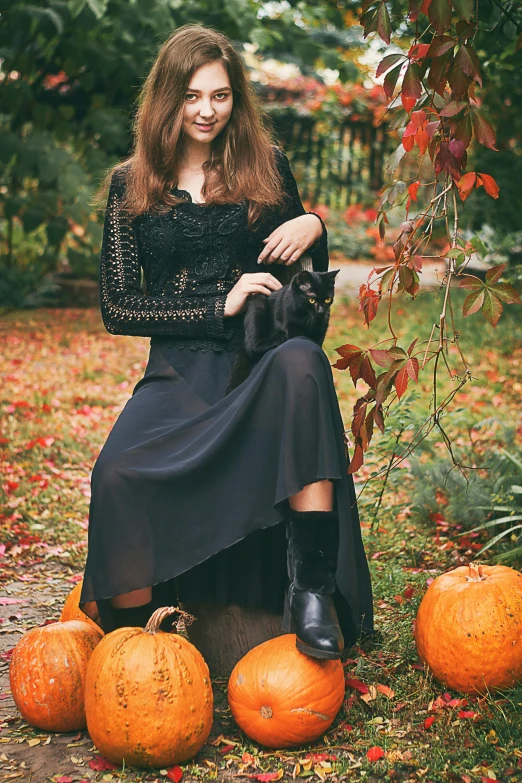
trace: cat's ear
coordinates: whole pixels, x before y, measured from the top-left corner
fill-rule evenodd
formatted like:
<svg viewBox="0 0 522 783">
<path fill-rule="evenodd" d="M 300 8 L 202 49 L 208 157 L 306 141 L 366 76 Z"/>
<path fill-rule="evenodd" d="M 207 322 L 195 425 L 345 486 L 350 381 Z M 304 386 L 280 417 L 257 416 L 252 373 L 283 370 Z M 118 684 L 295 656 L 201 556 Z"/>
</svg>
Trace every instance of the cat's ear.
<svg viewBox="0 0 522 783">
<path fill-rule="evenodd" d="M 324 276 L 328 281 L 329 282 L 333 283 L 334 282 L 336 277 L 340 270 L 338 269 L 336 270 L 330 270 L 322 274 L 324 275 Z"/>
<path fill-rule="evenodd" d="M 311 285 L 313 282 L 312 276 L 308 270 L 303 270 L 293 276 L 292 282 L 296 287 L 307 286 Z"/>
</svg>

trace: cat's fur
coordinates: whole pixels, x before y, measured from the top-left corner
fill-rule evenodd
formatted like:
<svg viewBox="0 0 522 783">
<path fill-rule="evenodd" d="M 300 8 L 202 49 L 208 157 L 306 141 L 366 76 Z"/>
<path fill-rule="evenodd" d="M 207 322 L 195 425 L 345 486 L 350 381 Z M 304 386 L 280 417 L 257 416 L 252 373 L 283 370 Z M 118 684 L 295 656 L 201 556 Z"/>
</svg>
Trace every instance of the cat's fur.
<svg viewBox="0 0 522 783">
<path fill-rule="evenodd" d="M 244 321 L 244 343 L 237 355 L 233 365 L 226 394 L 244 381 L 248 376 L 253 365 L 268 351 L 293 337 L 300 336 L 309 337 L 322 347 L 328 326 L 330 314 L 330 307 L 334 297 L 335 278 L 339 270 L 320 272 L 303 270 L 293 276 L 289 283 L 268 296 L 264 294 L 251 294 L 248 298 Z"/>
</svg>

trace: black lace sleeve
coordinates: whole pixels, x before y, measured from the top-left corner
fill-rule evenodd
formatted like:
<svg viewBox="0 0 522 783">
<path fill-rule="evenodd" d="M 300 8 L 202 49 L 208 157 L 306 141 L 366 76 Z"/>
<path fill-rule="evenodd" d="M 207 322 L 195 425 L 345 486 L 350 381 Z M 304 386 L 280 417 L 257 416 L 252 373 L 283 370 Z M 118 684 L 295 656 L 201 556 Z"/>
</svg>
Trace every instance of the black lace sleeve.
<svg viewBox="0 0 522 783">
<path fill-rule="evenodd" d="M 328 241 L 326 225 L 320 215 L 313 211 L 306 211 L 302 203 L 295 178 L 291 170 L 290 164 L 287 155 L 277 147 L 275 149 L 279 169 L 284 179 L 285 191 L 288 195 L 288 200 L 287 205 L 279 216 L 277 224 L 274 228 L 291 219 L 303 214 L 313 214 L 320 220 L 323 230 L 322 234 L 316 241 L 306 252 L 310 254 L 314 271 L 327 271 L 329 266 Z"/>
<path fill-rule="evenodd" d="M 227 294 L 204 297 L 184 298 L 145 295 L 141 286 L 141 269 L 136 232 L 132 221 L 120 208 L 125 189 L 125 175 L 117 171 L 112 178 L 105 217 L 100 260 L 100 304 L 102 319 L 108 333 L 141 336 L 167 335 L 175 337 L 194 336 L 215 337 L 226 340 L 231 334 L 224 322 L 224 308 Z"/>
</svg>

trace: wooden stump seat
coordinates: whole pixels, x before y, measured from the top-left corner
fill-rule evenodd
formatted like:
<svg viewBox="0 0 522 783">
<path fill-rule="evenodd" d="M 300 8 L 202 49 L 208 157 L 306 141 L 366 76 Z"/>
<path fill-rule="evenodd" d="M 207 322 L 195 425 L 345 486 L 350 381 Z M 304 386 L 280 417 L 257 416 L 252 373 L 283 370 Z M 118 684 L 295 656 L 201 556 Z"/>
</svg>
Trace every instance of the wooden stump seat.
<svg viewBox="0 0 522 783">
<path fill-rule="evenodd" d="M 189 640 L 201 653 L 208 664 L 211 676 L 228 678 L 237 662 L 251 649 L 261 643 L 284 633 L 281 627 L 282 615 L 272 614 L 260 608 L 251 608 L 234 605 L 223 606 L 207 602 L 180 602 L 180 608 L 198 618 L 186 628 Z"/>
</svg>

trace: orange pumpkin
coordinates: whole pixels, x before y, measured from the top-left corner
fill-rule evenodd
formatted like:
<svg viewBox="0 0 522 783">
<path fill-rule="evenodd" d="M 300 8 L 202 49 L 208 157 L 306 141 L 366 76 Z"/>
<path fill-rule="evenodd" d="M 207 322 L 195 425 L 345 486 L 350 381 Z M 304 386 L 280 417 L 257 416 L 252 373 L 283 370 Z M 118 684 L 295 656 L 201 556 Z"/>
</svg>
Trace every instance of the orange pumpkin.
<svg viewBox="0 0 522 783">
<path fill-rule="evenodd" d="M 418 610 L 414 632 L 417 650 L 422 661 L 427 663 L 435 678 L 446 687 L 468 694 L 484 693 L 513 686 L 522 679 L 522 573 L 506 566 L 469 565 L 458 567 L 438 577 L 431 583 L 422 600 Z"/>
<path fill-rule="evenodd" d="M 12 656 L 10 667 L 10 686 L 16 706 L 27 722 L 45 731 L 60 732 L 75 731 L 86 727 L 84 704 L 84 687 L 88 661 L 96 646 L 102 638 L 101 632 L 78 620 L 58 622 L 35 628 L 24 634 L 15 647 Z"/>
<path fill-rule="evenodd" d="M 69 594 L 63 607 L 60 619 L 62 622 L 76 619 L 87 623 L 95 628 L 103 634 L 103 630 L 86 614 L 80 609 L 79 604 L 83 582 L 83 580 L 76 584 Z M 90 604 L 96 610 L 95 602 L 90 602 Z"/>
<path fill-rule="evenodd" d="M 340 660 L 319 660 L 297 651 L 295 634 L 285 634 L 260 644 L 248 652 L 235 666 L 230 676 L 228 686 L 228 702 L 234 718 L 240 728 L 253 740 L 269 748 L 289 748 L 313 741 L 322 735 L 332 724 L 343 702 L 345 689 L 343 666 Z"/>
<path fill-rule="evenodd" d="M 208 666 L 199 651 L 188 641 L 178 634 L 161 631 L 159 627 L 164 618 L 177 611 L 184 619 L 192 617 L 174 607 L 163 607 L 155 611 L 144 628 L 122 627 L 106 635 L 91 658 L 87 673 L 85 701 L 88 731 L 95 745 L 102 754 L 115 763 L 144 767 L 168 767 L 191 759 L 205 743 L 210 733 L 213 717 L 213 694 Z"/>
</svg>

